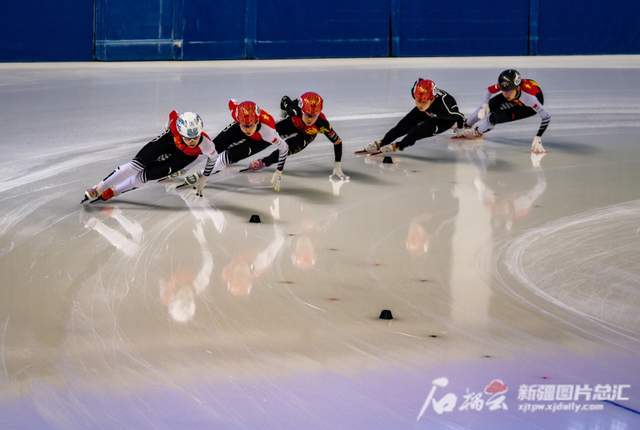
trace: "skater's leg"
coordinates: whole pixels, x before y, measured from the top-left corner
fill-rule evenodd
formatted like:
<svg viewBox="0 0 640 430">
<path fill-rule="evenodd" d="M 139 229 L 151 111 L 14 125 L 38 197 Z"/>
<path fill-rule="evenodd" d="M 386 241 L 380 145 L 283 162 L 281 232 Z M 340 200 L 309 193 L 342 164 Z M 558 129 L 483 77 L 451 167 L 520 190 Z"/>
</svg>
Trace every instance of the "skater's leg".
<svg viewBox="0 0 640 430">
<path fill-rule="evenodd" d="M 391 144 L 394 140 L 408 133 L 416 127 L 420 122 L 423 116 L 417 108 L 413 108 L 410 112 L 401 119 L 392 129 L 388 131 L 385 135 L 380 141 L 380 146 Z"/>
<path fill-rule="evenodd" d="M 288 155 L 296 154 L 304 149 L 308 144 L 302 135 L 298 134 L 285 140 L 289 146 L 289 150 Z M 273 164 L 278 162 L 279 158 L 279 153 L 276 149 L 266 157 L 260 160 L 265 166 L 269 166 Z"/>
<path fill-rule="evenodd" d="M 486 117 L 475 125 L 474 128 L 479 133 L 483 134 L 493 129 L 496 124 L 499 124 L 514 121 L 532 116 L 536 114 L 534 110 L 526 106 L 513 106 L 511 108 L 490 113 L 490 115 Z"/>
<path fill-rule="evenodd" d="M 166 160 L 153 162 L 148 165 L 141 171 L 136 174 L 129 177 L 117 184 L 113 186 L 114 195 L 122 194 L 135 188 L 139 188 L 148 181 L 158 180 L 167 177 L 173 172 L 177 172 L 195 161 L 197 157 L 187 155 L 181 152 L 176 150 Z"/>
<path fill-rule="evenodd" d="M 479 121 L 487 116 L 489 108 L 487 104 L 483 104 L 475 110 L 468 116 L 466 118 L 464 124 L 465 127 L 471 127 Z"/>
<path fill-rule="evenodd" d="M 493 125 L 497 124 L 515 121 L 526 118 L 536 115 L 535 110 L 527 106 L 514 106 L 513 108 L 496 112 L 492 112 L 489 116 L 489 120 Z"/>
<path fill-rule="evenodd" d="M 218 154 L 218 157 L 214 160 L 208 160 L 203 172 L 204 176 L 208 176 L 219 173 L 222 169 L 243 159 L 249 157 L 252 153 L 252 149 L 250 143 L 244 142 L 235 146 L 231 146 L 226 150 Z"/>
<path fill-rule="evenodd" d="M 146 144 L 136 155 L 133 160 L 118 167 L 94 187 L 96 192 L 99 194 L 106 190 L 143 171 L 146 166 L 156 161 L 161 155 L 175 151 L 175 147 L 169 133 L 161 136 L 157 139 Z"/>
<path fill-rule="evenodd" d="M 424 138 L 433 136 L 438 133 L 438 124 L 436 120 L 431 118 L 427 118 L 427 119 L 421 122 L 407 132 L 403 139 L 396 143 L 396 148 L 399 150 L 403 150 L 408 147 L 414 145 L 416 141 Z"/>
<path fill-rule="evenodd" d="M 95 187 L 97 193 L 99 194 L 106 190 L 127 179 L 134 176 L 143 171 L 144 167 L 140 162 L 134 159 L 118 167 L 113 171 L 103 180 L 98 183 Z"/>
</svg>

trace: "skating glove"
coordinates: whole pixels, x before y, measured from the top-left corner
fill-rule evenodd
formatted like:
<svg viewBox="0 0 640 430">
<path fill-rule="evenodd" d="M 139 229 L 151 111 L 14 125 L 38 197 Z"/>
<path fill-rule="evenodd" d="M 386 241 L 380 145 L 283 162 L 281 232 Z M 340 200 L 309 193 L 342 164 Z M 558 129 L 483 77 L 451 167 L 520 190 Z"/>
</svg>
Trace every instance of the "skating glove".
<svg viewBox="0 0 640 430">
<path fill-rule="evenodd" d="M 273 175 L 271 181 L 272 186 L 274 190 L 274 191 L 279 192 L 281 187 L 282 175 L 282 171 L 278 170 L 276 170 Z"/>
<path fill-rule="evenodd" d="M 349 177 L 344 174 L 341 167 L 341 162 L 337 160 L 334 164 L 334 166 L 332 174 L 330 178 L 334 176 L 343 181 L 349 180 Z"/>
<path fill-rule="evenodd" d="M 283 118 L 287 116 L 295 116 L 299 114 L 298 109 L 299 109 L 297 105 L 297 100 L 291 100 L 290 97 L 286 95 L 282 97 L 280 105 L 281 115 Z"/>
<path fill-rule="evenodd" d="M 453 131 L 453 134 L 455 138 L 463 138 L 464 136 L 464 126 L 459 128 L 457 124 L 454 124 L 451 130 Z"/>
<path fill-rule="evenodd" d="M 533 168 L 537 169 L 541 169 L 541 162 L 543 158 L 548 154 L 544 153 L 535 153 L 531 152 L 530 157 L 531 163 Z"/>
<path fill-rule="evenodd" d="M 545 148 L 542 146 L 541 137 L 536 135 L 533 139 L 531 146 L 531 152 L 535 154 L 547 153 L 546 152 Z"/>
<path fill-rule="evenodd" d="M 199 197 L 203 197 L 203 191 L 206 185 L 208 178 L 209 177 L 200 174 L 196 183 L 194 188 L 196 189 L 196 195 Z"/>
</svg>

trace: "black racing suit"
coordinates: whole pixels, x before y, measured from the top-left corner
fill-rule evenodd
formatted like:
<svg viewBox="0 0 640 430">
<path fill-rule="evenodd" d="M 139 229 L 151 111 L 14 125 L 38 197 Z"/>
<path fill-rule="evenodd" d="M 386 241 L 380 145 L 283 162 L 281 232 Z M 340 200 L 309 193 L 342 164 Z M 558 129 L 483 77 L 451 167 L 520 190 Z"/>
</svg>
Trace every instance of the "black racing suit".
<svg viewBox="0 0 640 430">
<path fill-rule="evenodd" d="M 442 133 L 451 128 L 455 123 L 461 129 L 465 119 L 463 114 L 459 112 L 456 100 L 450 94 L 443 90 L 437 88 L 437 93 L 434 100 L 427 110 L 423 112 L 414 108 L 391 129 L 385 135 L 381 140 L 381 146 L 390 144 L 400 137 L 405 136 L 396 143 L 398 149 L 403 150 L 407 147 L 414 145 L 417 140 L 433 136 Z"/>
<path fill-rule="evenodd" d="M 291 101 L 287 96 L 283 96 L 281 103 L 281 109 L 289 116 L 279 121 L 276 125 L 276 129 L 281 137 L 286 140 L 289 146 L 289 155 L 300 152 L 313 142 L 318 134 L 324 134 L 329 141 L 333 143 L 334 153 L 334 160 L 337 162 L 341 161 L 342 155 L 342 142 L 338 134 L 334 131 L 326 117 L 323 113 L 320 113 L 315 123 L 309 126 L 304 123 L 302 119 L 302 114 L 296 100 Z M 278 161 L 278 153 L 275 151 L 261 160 L 268 166 Z"/>
</svg>

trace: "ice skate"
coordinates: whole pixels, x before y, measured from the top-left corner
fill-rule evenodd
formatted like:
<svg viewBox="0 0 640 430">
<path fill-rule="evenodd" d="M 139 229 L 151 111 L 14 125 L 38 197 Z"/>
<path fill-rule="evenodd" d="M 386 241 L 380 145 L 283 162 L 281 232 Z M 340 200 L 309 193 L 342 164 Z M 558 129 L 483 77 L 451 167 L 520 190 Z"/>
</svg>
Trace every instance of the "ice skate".
<svg viewBox="0 0 640 430">
<path fill-rule="evenodd" d="M 257 160 L 252 160 L 247 168 L 241 169 L 240 172 L 256 172 L 263 169 L 266 165 L 263 160 L 259 159 Z"/>
<path fill-rule="evenodd" d="M 367 154 L 371 155 L 375 154 L 380 153 L 381 142 L 377 140 L 367 145 L 361 150 L 355 151 L 355 154 Z"/>
<path fill-rule="evenodd" d="M 87 201 L 91 201 L 95 200 L 99 197 L 100 193 L 98 191 L 97 187 L 91 187 L 86 190 L 84 194 L 84 199 L 83 197 L 82 203 L 86 202 Z"/>
<path fill-rule="evenodd" d="M 398 147 L 396 143 L 392 143 L 392 144 L 381 146 L 378 152 L 378 154 L 386 154 L 393 153 L 398 151 Z M 376 154 L 372 154 L 370 155 L 374 155 Z"/>
<path fill-rule="evenodd" d="M 474 127 L 470 128 L 457 129 L 454 133 L 454 135 L 450 138 L 455 139 L 459 139 L 474 140 L 483 138 L 483 134 L 477 130 L 477 128 Z"/>
</svg>

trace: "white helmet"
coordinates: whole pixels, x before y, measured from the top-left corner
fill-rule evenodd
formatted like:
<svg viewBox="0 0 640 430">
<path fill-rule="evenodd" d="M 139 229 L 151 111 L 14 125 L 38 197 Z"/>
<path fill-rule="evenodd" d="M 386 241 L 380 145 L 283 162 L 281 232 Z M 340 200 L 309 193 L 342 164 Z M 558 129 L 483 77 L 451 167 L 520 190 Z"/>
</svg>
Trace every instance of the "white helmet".
<svg viewBox="0 0 640 430">
<path fill-rule="evenodd" d="M 185 112 L 180 114 L 176 122 L 177 129 L 180 134 L 185 138 L 192 139 L 196 138 L 200 136 L 203 130 L 204 125 L 202 120 L 198 114 L 191 112 Z"/>
</svg>

